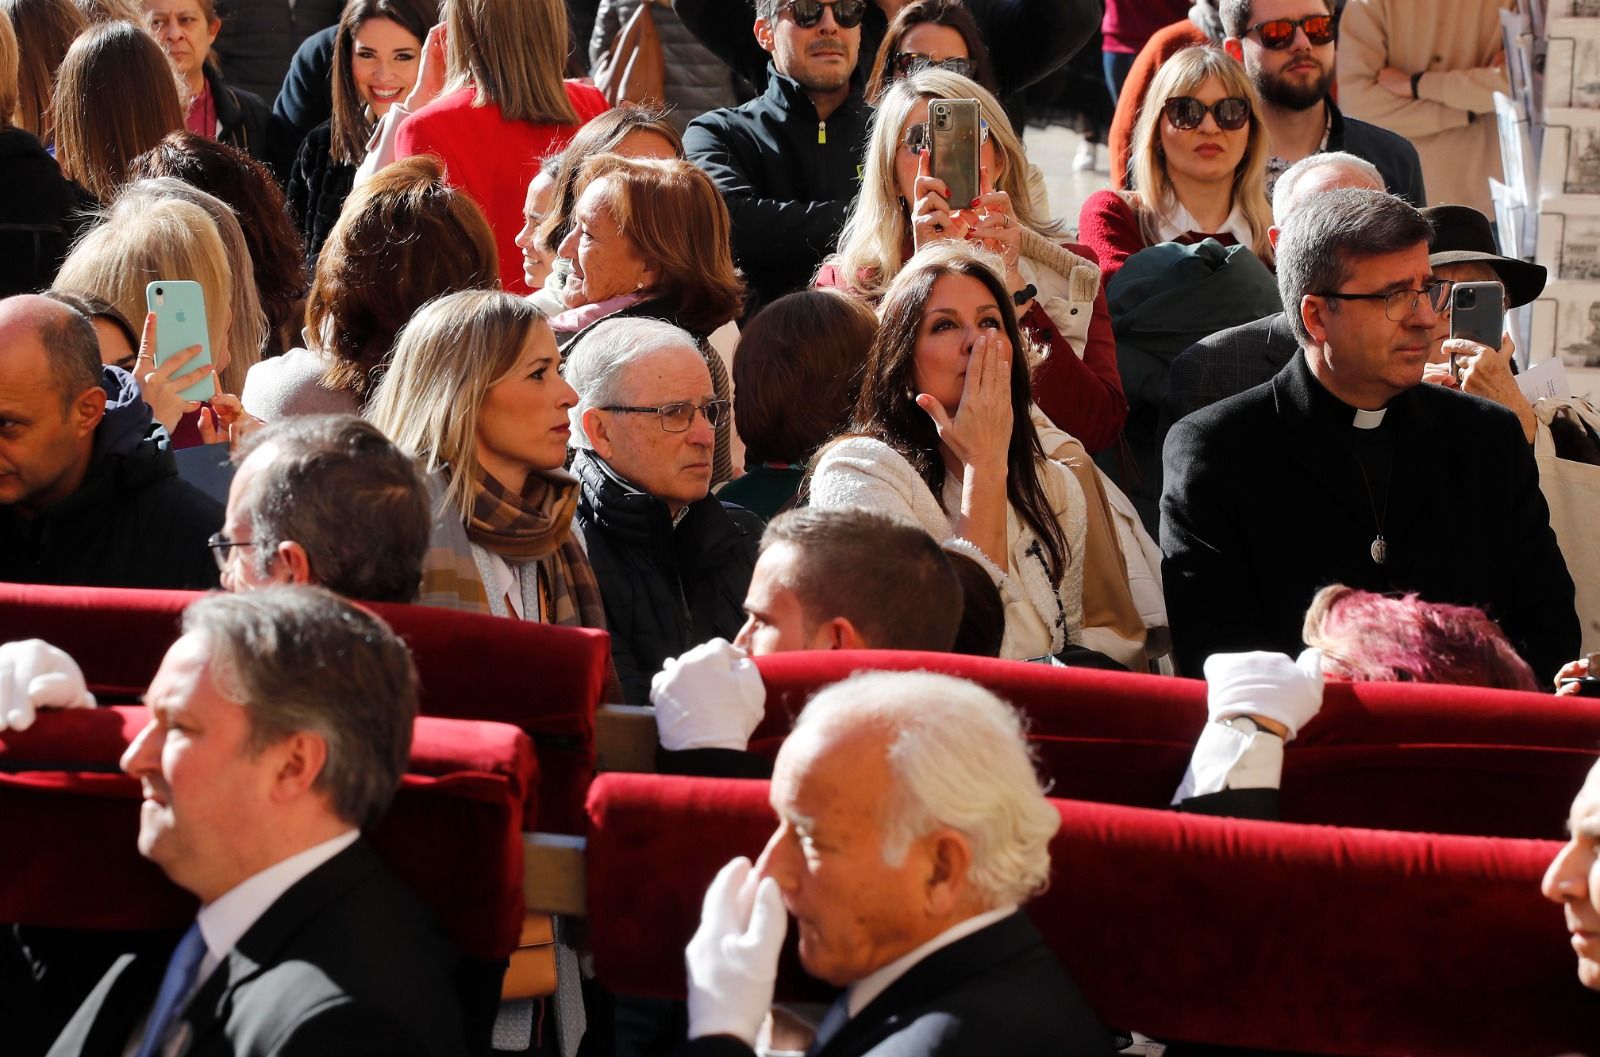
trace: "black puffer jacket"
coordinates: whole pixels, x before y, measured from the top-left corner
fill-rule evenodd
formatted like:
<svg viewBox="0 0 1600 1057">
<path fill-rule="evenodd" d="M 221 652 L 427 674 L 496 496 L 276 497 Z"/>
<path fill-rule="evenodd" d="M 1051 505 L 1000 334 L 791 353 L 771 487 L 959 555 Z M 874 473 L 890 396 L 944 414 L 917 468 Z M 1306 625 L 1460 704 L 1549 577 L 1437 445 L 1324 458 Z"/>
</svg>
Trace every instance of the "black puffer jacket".
<svg viewBox="0 0 1600 1057">
<path fill-rule="evenodd" d="M 308 266 L 314 270 L 318 254 L 353 187 L 357 167 L 333 161 L 331 157 L 331 123 L 325 121 L 310 132 L 301 145 L 288 181 L 286 198 L 296 226 L 304 239 Z"/>
<path fill-rule="evenodd" d="M 734 639 L 744 621 L 743 602 L 752 574 L 763 524 L 756 515 L 711 496 L 689 505 L 675 526 L 666 503 L 634 488 L 591 452 L 578 451 L 571 468 L 582 484 L 576 517 L 603 599 L 615 664 L 626 704 L 648 705 L 650 680 L 666 660 L 715 637 Z"/>
<path fill-rule="evenodd" d="M 850 97 L 822 122 L 810 97 L 797 82 L 770 69 L 765 93 L 739 107 L 709 112 L 691 122 L 683 138 L 688 159 L 708 173 L 722 194 L 730 215 L 732 253 L 750 288 L 747 315 L 787 293 L 808 287 L 823 258 L 832 252 L 860 187 L 861 167 L 874 113 L 862 97 L 860 76 L 855 77 Z"/>
<path fill-rule="evenodd" d="M 217 586 L 219 571 L 206 545 L 208 537 L 223 526 L 223 508 L 214 500 L 180 479 L 162 428 L 154 423 L 131 375 L 110 365 L 103 367 L 102 385 L 108 398 L 105 416 L 95 432 L 89 470 L 78 490 L 30 519 L 13 506 L 0 506 L 0 580 L 28 583 L 118 587 L 205 589 Z"/>
</svg>

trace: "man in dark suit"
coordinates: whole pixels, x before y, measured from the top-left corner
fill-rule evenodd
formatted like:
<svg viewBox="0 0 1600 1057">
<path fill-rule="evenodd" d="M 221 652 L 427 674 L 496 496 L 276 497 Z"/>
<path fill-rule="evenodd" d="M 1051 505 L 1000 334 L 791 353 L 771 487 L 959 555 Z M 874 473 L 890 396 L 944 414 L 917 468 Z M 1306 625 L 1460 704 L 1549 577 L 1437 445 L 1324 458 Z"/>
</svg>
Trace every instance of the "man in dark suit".
<svg viewBox="0 0 1600 1057">
<path fill-rule="evenodd" d="M 1165 588 L 1177 662 L 1183 672 L 1196 675 L 1212 653 L 1260 650 L 1298 653 L 1305 610 L 1318 588 L 1334 582 L 1377 591 L 1414 591 L 1429 600 L 1486 608 L 1539 678 L 1550 679 L 1580 643 L 1573 584 L 1551 529 L 1534 459 L 1514 414 L 1484 399 L 1421 382 L 1437 317 L 1448 290 L 1431 272 L 1427 219 L 1402 201 L 1376 190 L 1337 190 L 1309 196 L 1286 222 L 1279 243 L 1277 281 L 1301 350 L 1270 382 L 1197 412 L 1175 425 L 1165 442 L 1161 532 Z"/>
<path fill-rule="evenodd" d="M 415 676 L 405 646 L 382 621 L 318 588 L 273 587 L 245 594 L 210 596 L 184 612 L 184 634 L 168 652 L 146 695 L 153 718 L 125 753 L 122 768 L 142 781 L 139 850 L 202 902 L 197 919 L 166 963 L 126 955 L 113 966 L 57 1040 L 51 1055 L 283 1055 L 396 1054 L 453 1057 L 466 1049 L 452 978 L 458 957 L 422 905 L 386 870 L 358 833 L 388 805 L 408 757 L 416 700 Z"/>
<path fill-rule="evenodd" d="M 1039 787 L 1015 711 L 978 686 L 940 674 L 879 672 L 859 675 L 824 690 L 805 708 L 777 757 L 770 796 L 780 823 L 757 864 L 738 858 L 724 868 L 707 891 L 701 927 L 688 947 L 690 1039 L 685 1054 L 748 1056 L 769 1006 L 788 913 L 797 920 L 800 960 L 809 973 L 844 989 L 819 1026 L 808 1053 L 816 1057 L 982 1055 L 1004 1052 L 1010 1057 L 1111 1054 L 1111 1039 L 1019 906 L 1048 882 L 1050 842 L 1060 818 Z"/>
</svg>

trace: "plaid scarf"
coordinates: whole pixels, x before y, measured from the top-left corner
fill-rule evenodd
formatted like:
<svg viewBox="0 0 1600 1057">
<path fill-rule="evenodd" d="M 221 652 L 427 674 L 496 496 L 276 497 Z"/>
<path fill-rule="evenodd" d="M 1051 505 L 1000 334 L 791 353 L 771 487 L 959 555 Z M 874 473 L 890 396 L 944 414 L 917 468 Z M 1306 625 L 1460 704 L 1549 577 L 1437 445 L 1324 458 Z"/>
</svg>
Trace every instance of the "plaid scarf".
<svg viewBox="0 0 1600 1057">
<path fill-rule="evenodd" d="M 578 498 L 578 481 L 561 469 L 530 475 L 521 496 L 511 492 L 492 478 L 481 474 L 475 483 L 472 514 L 466 525 L 437 495 L 434 538 L 425 561 L 421 603 L 490 613 L 491 607 L 470 548 L 473 543 L 514 563 L 538 562 L 540 608 L 547 623 L 604 629 L 606 624 L 601 594 L 585 552 L 570 527 Z"/>
</svg>

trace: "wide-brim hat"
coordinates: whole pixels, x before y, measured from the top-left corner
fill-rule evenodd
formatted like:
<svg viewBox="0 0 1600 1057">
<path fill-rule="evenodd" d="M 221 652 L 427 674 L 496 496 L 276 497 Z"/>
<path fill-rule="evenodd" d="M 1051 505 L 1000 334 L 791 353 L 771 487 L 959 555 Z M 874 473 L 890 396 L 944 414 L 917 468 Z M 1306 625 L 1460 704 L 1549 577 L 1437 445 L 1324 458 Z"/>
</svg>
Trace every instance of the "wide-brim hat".
<svg viewBox="0 0 1600 1057">
<path fill-rule="evenodd" d="M 1428 219 L 1432 228 L 1429 244 L 1431 266 L 1481 261 L 1490 266 L 1504 286 L 1510 305 L 1514 307 L 1530 303 L 1538 297 L 1546 283 L 1548 275 L 1546 267 L 1495 253 L 1496 243 L 1489 220 L 1478 210 L 1461 205 L 1446 205 L 1421 209 L 1423 216 Z"/>
</svg>

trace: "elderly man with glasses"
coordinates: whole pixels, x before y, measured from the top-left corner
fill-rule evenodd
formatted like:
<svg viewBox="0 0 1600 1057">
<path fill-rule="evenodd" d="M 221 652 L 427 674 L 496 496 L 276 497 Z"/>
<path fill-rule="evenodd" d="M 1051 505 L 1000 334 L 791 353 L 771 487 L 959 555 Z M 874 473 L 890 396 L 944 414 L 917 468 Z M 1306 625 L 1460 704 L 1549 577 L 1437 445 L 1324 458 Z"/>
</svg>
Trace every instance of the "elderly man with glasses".
<svg viewBox="0 0 1600 1057">
<path fill-rule="evenodd" d="M 1271 381 L 1193 413 L 1175 425 L 1165 441 L 1161 520 L 1164 584 L 1177 658 L 1182 671 L 1196 675 L 1212 653 L 1257 650 L 1299 653 L 1305 609 L 1318 589 L 1334 581 L 1369 590 L 1416 592 L 1426 600 L 1486 608 L 1539 677 L 1549 679 L 1580 642 L 1573 584 L 1552 532 L 1531 451 L 1513 412 L 1473 395 L 1421 383 L 1448 288 L 1429 264 L 1429 221 L 1407 204 L 1380 191 L 1347 189 L 1310 195 L 1285 222 L 1278 243 L 1278 285 L 1299 350 Z"/>
<path fill-rule="evenodd" d="M 579 399 L 571 411 L 575 452 L 571 469 L 581 483 L 575 520 L 600 586 L 616 666 L 627 704 L 648 704 L 650 679 L 666 660 L 715 637 L 733 639 L 744 622 L 743 602 L 755 564 L 763 524 L 756 515 L 709 495 L 716 425 L 732 413 L 728 401 L 715 398 L 707 365 L 692 336 L 671 324 L 643 318 L 617 318 L 597 324 L 574 345 L 564 370 Z"/>
</svg>

